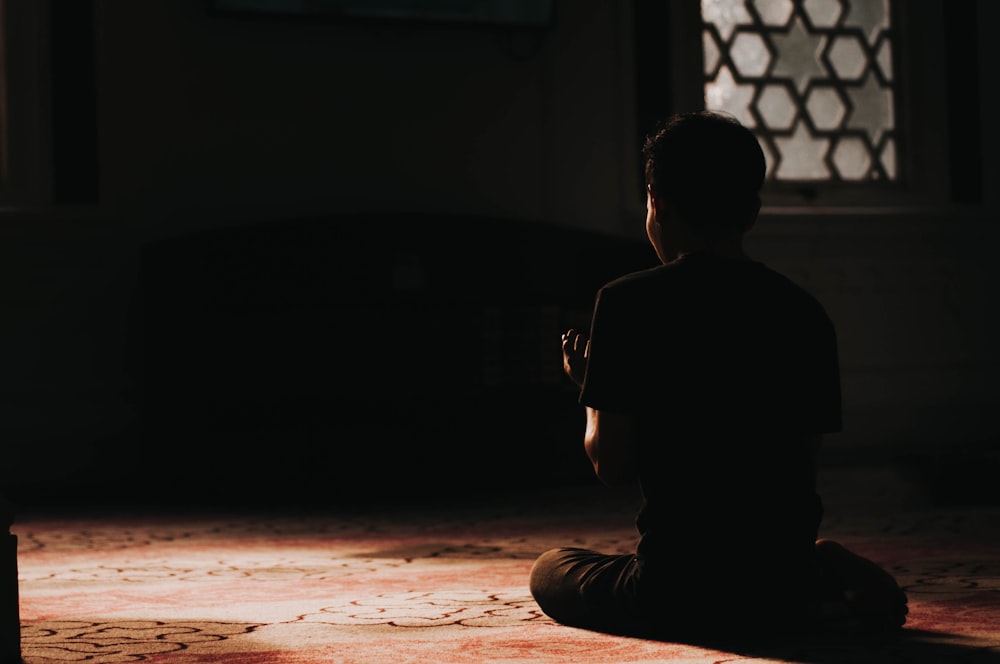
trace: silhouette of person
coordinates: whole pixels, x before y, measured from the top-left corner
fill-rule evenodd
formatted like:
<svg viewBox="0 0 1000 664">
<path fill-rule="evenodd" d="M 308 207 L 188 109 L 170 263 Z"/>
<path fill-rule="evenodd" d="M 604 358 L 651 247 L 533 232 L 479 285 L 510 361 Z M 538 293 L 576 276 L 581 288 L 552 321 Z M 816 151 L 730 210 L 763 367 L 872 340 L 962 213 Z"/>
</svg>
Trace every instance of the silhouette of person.
<svg viewBox="0 0 1000 664">
<path fill-rule="evenodd" d="M 643 144 L 647 201 L 646 232 L 662 265 L 621 276 L 598 289 L 588 334 L 571 328 L 562 335 L 563 370 L 580 387 L 579 400 L 586 412 L 584 447 L 598 480 L 611 487 L 638 481 L 641 498 L 635 521 L 639 538 L 634 553 L 614 554 L 568 546 L 545 551 L 534 561 L 529 590 L 543 612 L 559 623 L 606 632 L 669 638 L 740 636 L 820 628 L 834 621 L 867 629 L 897 629 L 906 622 L 906 596 L 888 572 L 836 542 L 818 537 L 824 507 L 816 485 L 817 456 L 823 435 L 842 430 L 839 361 L 834 324 L 816 298 L 784 276 L 745 254 L 742 241 L 757 219 L 766 165 L 755 134 L 727 114 L 700 111 L 672 115 Z"/>
</svg>

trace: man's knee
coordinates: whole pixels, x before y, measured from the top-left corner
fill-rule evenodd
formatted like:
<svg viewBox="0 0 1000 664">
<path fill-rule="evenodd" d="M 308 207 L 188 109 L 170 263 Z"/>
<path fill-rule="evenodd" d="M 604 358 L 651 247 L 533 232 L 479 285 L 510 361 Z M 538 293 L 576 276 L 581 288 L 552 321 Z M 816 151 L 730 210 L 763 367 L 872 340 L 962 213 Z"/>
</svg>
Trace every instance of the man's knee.
<svg viewBox="0 0 1000 664">
<path fill-rule="evenodd" d="M 557 572 L 562 555 L 562 549 L 551 549 L 542 553 L 536 559 L 529 574 L 529 589 L 534 599 L 545 609 L 543 602 L 553 595 L 558 584 Z"/>
</svg>

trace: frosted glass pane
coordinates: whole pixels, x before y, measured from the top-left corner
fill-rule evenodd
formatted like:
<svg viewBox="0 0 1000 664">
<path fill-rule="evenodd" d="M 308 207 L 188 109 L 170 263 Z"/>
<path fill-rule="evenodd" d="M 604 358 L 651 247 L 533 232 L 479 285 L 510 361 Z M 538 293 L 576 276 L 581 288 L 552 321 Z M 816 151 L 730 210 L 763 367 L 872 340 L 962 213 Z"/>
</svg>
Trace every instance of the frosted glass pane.
<svg viewBox="0 0 1000 664">
<path fill-rule="evenodd" d="M 844 23 L 845 27 L 860 27 L 867 37 L 870 44 L 874 43 L 880 31 L 889 27 L 889 15 L 888 0 L 857 0 L 850 3 L 850 10 L 845 19 Z"/>
<path fill-rule="evenodd" d="M 764 24 L 775 26 L 781 26 L 786 24 L 791 15 L 794 8 L 793 3 L 789 0 L 757 0 L 754 5 Z"/>
<path fill-rule="evenodd" d="M 705 22 L 715 24 L 719 30 L 723 40 L 728 41 L 733 32 L 736 25 L 752 23 L 752 18 L 746 10 L 743 0 L 701 0 L 702 17 Z"/>
<path fill-rule="evenodd" d="M 838 76 L 843 79 L 854 80 L 859 79 L 866 67 L 867 59 L 864 50 L 856 38 L 852 36 L 838 36 L 834 41 L 829 53 L 829 58 Z"/>
<path fill-rule="evenodd" d="M 836 90 L 832 88 L 814 88 L 809 95 L 806 107 L 816 127 L 821 130 L 835 130 L 839 127 L 846 113 L 846 109 Z"/>
<path fill-rule="evenodd" d="M 778 147 L 780 163 L 776 176 L 783 179 L 806 180 L 816 180 L 827 179 L 830 174 L 824 162 L 829 143 L 828 139 L 812 137 L 803 123 L 800 122 L 791 137 L 775 137 L 774 141 Z"/>
<path fill-rule="evenodd" d="M 741 33 L 734 39 L 729 51 L 737 70 L 744 76 L 761 76 L 766 72 L 770 61 L 770 55 L 761 35 Z"/>
<path fill-rule="evenodd" d="M 708 31 L 704 31 L 703 37 L 704 74 L 708 75 L 715 70 L 720 58 L 720 53 L 713 37 Z"/>
<path fill-rule="evenodd" d="M 787 35 L 773 34 L 771 38 L 779 55 L 772 71 L 773 76 L 792 78 L 800 92 L 804 91 L 811 78 L 826 78 L 827 73 L 820 60 L 820 55 L 825 43 L 825 36 L 808 33 L 802 22 L 797 17 Z"/>
<path fill-rule="evenodd" d="M 881 87 L 873 75 L 869 75 L 861 88 L 847 88 L 846 92 L 853 108 L 848 118 L 847 127 L 854 129 L 861 129 L 867 132 L 873 143 L 878 143 L 884 130 L 893 129 L 893 107 L 891 90 Z"/>
<path fill-rule="evenodd" d="M 806 0 L 803 4 L 812 24 L 817 27 L 829 28 L 835 26 L 842 12 L 842 7 L 839 0 Z"/>
<path fill-rule="evenodd" d="M 840 140 L 834 152 L 833 161 L 841 177 L 847 180 L 861 180 L 867 175 L 871 162 L 867 147 L 859 138 L 848 137 Z"/>
<path fill-rule="evenodd" d="M 897 176 L 897 162 L 895 144 L 894 140 L 888 139 L 883 148 L 881 158 L 881 164 L 887 175 L 890 180 L 895 180 Z"/>
<path fill-rule="evenodd" d="M 755 127 L 756 122 L 749 110 L 749 106 L 754 94 L 754 86 L 747 84 L 738 84 L 735 80 L 727 67 L 723 66 L 714 82 L 706 86 L 706 107 L 711 110 L 721 110 L 732 114 L 746 126 L 751 128 Z"/>
<path fill-rule="evenodd" d="M 773 129 L 786 129 L 790 128 L 795 118 L 796 108 L 788 91 L 784 86 L 776 85 L 768 85 L 763 90 L 757 102 L 757 107 L 767 126 Z"/>
<path fill-rule="evenodd" d="M 892 62 L 891 43 L 886 39 L 880 46 L 877 56 L 878 65 L 884 78 L 889 81 L 893 81 L 893 71 Z"/>
</svg>

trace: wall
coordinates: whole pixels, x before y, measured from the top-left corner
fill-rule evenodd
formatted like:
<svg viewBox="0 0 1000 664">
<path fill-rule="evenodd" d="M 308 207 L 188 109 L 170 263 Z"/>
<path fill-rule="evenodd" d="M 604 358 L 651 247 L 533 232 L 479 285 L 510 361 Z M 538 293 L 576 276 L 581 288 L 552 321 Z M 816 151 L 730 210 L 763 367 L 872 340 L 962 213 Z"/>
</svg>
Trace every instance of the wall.
<svg viewBox="0 0 1000 664">
<path fill-rule="evenodd" d="M 397 25 L 355 24 L 206 15 L 203 2 L 105 0 L 98 7 L 102 25 L 99 51 L 103 200 L 114 209 L 142 214 L 139 222 L 173 234 L 186 227 L 294 213 L 354 212 L 374 209 L 477 214 L 515 219 L 546 220 L 593 229 L 615 228 L 620 215 L 621 127 L 631 110 L 623 87 L 631 64 L 623 46 L 621 4 L 604 1 L 558 4 L 554 28 L 542 31 L 414 23 Z"/>
<path fill-rule="evenodd" d="M 641 239 L 643 201 L 637 197 L 635 88 L 664 82 L 633 79 L 630 3 L 596 0 L 558 2 L 554 27 L 543 33 L 434 26 L 279 22 L 210 16 L 201 0 L 96 0 L 97 159 L 100 171 L 99 204 L 69 207 L 34 204 L 0 211 L 4 279 L 0 291 L 10 314 L 0 337 L 5 451 L 0 486 L 38 483 L 99 463 L 112 438 L 117 450 L 142 457 L 142 440 L 125 440 L 137 417 L 135 357 L 141 353 L 132 334 L 140 247 L 154 239 L 256 220 L 380 211 L 457 214 L 555 224 L 559 227 Z M 983 123 L 985 202 L 975 206 L 848 213 L 767 210 L 749 242 L 752 253 L 799 279 L 828 305 L 841 334 L 847 428 L 831 442 L 835 449 L 873 449 L 902 445 L 951 445 L 997 437 L 990 415 L 1000 401 L 996 380 L 997 294 L 997 135 L 996 125 Z M 982 118 L 998 102 L 991 77 L 997 61 L 982 27 Z M 980 27 L 996 24 L 998 5 L 978 2 Z"/>
<path fill-rule="evenodd" d="M 919 454 L 987 443 L 995 450 L 1000 429 L 993 419 L 1000 397 L 996 376 L 1000 370 L 1000 353 L 994 339 L 1000 338 L 1000 311 L 997 306 L 1000 275 L 993 258 L 1000 236 L 996 216 L 920 211 L 880 213 L 869 210 L 804 219 L 792 214 L 771 213 L 760 220 L 748 243 L 751 251 L 803 285 L 821 299 L 837 326 L 841 357 L 845 420 L 843 433 L 831 436 L 827 447 L 835 453 L 879 459 L 903 451 Z"/>
<path fill-rule="evenodd" d="M 553 29 L 541 32 L 430 24 L 391 25 L 260 20 L 210 15 L 203 0 L 94 0 L 97 159 L 100 185 L 97 205 L 50 205 L 45 168 L 39 167 L 39 195 L 2 211 L 6 252 L 4 292 L 12 323 L 3 330 L 5 453 L 0 482 L 19 485 L 63 476 L 100 461 L 110 444 L 141 461 L 148 452 L 130 433 L 139 415 L 137 344 L 134 333 L 140 248 L 158 238 L 259 220 L 386 211 L 472 215 L 485 218 L 538 221 L 598 232 L 617 232 L 622 222 L 622 181 L 634 176 L 622 145 L 630 114 L 627 8 L 615 2 L 560 3 Z M 46 3 L 6 7 L 23 19 L 25 10 L 38 34 L 37 49 L 25 38 L 17 41 L 33 59 L 18 76 L 44 80 L 53 64 L 45 43 Z M 23 85 L 33 101 L 20 126 L 53 117 L 51 90 Z M 51 138 L 41 130 L 33 147 L 46 154 Z M 56 44 L 64 65 L 77 55 Z M 67 11 L 61 0 L 52 0 L 52 11 Z"/>
</svg>

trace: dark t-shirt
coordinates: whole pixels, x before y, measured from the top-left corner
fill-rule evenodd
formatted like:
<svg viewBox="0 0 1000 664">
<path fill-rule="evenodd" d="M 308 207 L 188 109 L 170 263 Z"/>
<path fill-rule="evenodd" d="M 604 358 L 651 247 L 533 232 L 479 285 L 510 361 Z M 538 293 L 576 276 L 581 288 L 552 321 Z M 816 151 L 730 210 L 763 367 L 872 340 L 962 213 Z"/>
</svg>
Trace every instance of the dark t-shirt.
<svg viewBox="0 0 1000 664">
<path fill-rule="evenodd" d="M 640 556 L 653 566 L 661 562 L 691 570 L 700 566 L 717 569 L 740 543 L 753 546 L 745 564 L 792 572 L 812 551 L 822 513 L 811 450 L 805 436 L 841 430 L 841 397 L 835 328 L 820 303 L 801 287 L 759 262 L 694 253 L 670 264 L 622 276 L 598 291 L 590 332 L 590 356 L 579 402 L 597 409 L 632 414 L 636 428 L 636 450 L 643 503 L 637 518 Z M 729 566 L 735 576 L 747 573 L 741 565 Z"/>
</svg>

